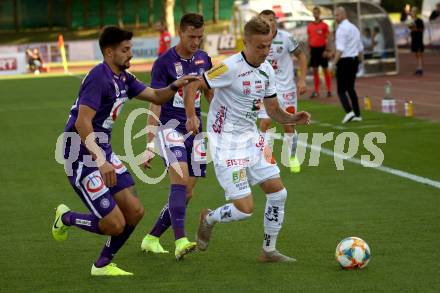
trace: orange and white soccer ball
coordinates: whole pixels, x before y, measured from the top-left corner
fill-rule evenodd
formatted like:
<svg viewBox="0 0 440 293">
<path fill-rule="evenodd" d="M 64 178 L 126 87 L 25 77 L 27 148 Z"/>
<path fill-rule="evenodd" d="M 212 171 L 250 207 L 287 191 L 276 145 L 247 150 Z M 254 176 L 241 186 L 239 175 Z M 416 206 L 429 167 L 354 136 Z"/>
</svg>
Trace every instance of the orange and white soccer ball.
<svg viewBox="0 0 440 293">
<path fill-rule="evenodd" d="M 342 240 L 337 246 L 335 255 L 338 262 L 343 269 L 365 268 L 369 262 L 371 258 L 371 252 L 369 247 L 367 243 L 363 240 L 357 237 L 349 237 Z"/>
</svg>

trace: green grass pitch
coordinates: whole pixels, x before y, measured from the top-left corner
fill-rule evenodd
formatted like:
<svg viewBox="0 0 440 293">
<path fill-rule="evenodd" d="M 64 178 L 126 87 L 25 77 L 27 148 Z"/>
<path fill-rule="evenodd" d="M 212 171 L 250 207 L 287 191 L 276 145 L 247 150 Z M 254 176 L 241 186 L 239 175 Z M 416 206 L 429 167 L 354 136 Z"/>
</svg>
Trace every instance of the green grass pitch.
<svg viewBox="0 0 440 293">
<path fill-rule="evenodd" d="M 321 154 L 319 167 L 303 166 L 301 174 L 292 175 L 282 166 L 282 178 L 289 192 L 284 226 L 279 237 L 278 246 L 281 251 L 298 259 L 296 264 L 275 264 L 263 265 L 256 262 L 262 243 L 264 195 L 258 188 L 254 188 L 255 208 L 253 217 L 245 222 L 217 225 L 208 252 L 190 254 L 183 262 L 176 262 L 172 254 L 156 256 L 141 254 L 140 241 L 149 230 L 165 201 L 168 193 L 168 180 L 156 185 L 147 185 L 137 180 L 137 190 L 146 209 L 145 217 L 115 259 L 121 267 L 135 273 L 134 277 L 108 278 L 90 278 L 90 269 L 106 239 L 74 228 L 69 230 L 69 239 L 63 243 L 54 242 L 50 233 L 55 207 L 62 202 L 76 210 L 87 211 L 66 180 L 63 168 L 54 158 L 56 140 L 63 130 L 70 108 L 77 94 L 81 79 L 74 76 L 12 80 L 0 80 L 1 101 L 0 106 L 0 200 L 0 292 L 116 291 L 143 292 L 337 292 L 345 291 L 370 292 L 440 292 L 440 189 L 348 162 L 344 163 L 345 171 L 337 171 L 332 157 Z M 386 156 L 383 165 L 440 181 L 440 124 L 427 121 L 374 113 L 364 113 L 364 122 L 348 124 L 345 129 L 331 128 L 339 124 L 343 114 L 340 107 L 319 104 L 314 101 L 300 101 L 300 108 L 311 112 L 313 119 L 322 123 L 299 128 L 300 132 L 319 133 L 350 131 L 358 133 L 361 138 L 369 131 L 380 131 L 386 133 L 387 143 L 380 146 Z M 187 234 L 194 240 L 199 210 L 204 207 L 216 208 L 224 202 L 224 197 L 210 164 L 207 178 L 199 181 L 194 197 L 187 210 Z M 372 259 L 367 268 L 359 271 L 342 271 L 334 260 L 334 251 L 338 241 L 349 236 L 358 236 L 367 241 L 371 248 Z M 147 106 L 139 101 L 131 101 L 126 106 L 113 130 L 113 145 L 117 154 L 123 155 L 122 138 L 124 121 L 132 109 Z M 161 240 L 165 248 L 174 251 L 172 232 L 168 231 Z M 161 160 L 155 158 L 153 174 L 158 174 L 164 169 Z M 139 154 L 145 142 L 144 137 L 132 141 Z M 139 131 L 147 119 L 138 118 L 134 127 Z M 369 153 L 361 148 L 356 156 Z M 332 150 L 333 141 L 323 145 Z M 146 80 L 146 74 L 139 74 L 141 79 Z M 307 165 L 310 152 L 305 155 Z"/>
</svg>

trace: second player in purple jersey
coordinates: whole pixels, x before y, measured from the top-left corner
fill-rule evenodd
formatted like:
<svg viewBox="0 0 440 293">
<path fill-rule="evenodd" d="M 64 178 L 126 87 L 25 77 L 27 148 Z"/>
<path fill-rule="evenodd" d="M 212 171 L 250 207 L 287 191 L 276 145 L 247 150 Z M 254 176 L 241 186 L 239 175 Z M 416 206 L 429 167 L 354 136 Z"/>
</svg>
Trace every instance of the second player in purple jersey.
<svg viewBox="0 0 440 293">
<path fill-rule="evenodd" d="M 205 141 L 201 135 L 188 134 L 186 128 L 187 117 L 183 101 L 183 90 L 179 89 L 173 98 L 161 107 L 154 106 L 150 107 L 154 114 L 160 116 L 160 121 L 155 121 L 150 114 L 148 125 L 160 124 L 156 133 L 156 143 L 167 166 L 171 184 L 168 201 L 163 208 L 153 228 L 144 238 L 141 245 L 143 251 L 157 253 L 166 253 L 159 241 L 160 236 L 172 225 L 175 238 L 175 257 L 180 260 L 185 254 L 194 250 L 196 246 L 196 242 L 188 242 L 185 232 L 186 205 L 192 197 L 192 192 L 196 182 L 196 177 L 205 177 L 206 163 Z M 203 51 L 199 49 L 203 37 L 204 29 L 203 16 L 191 12 L 182 17 L 179 29 L 180 42 L 157 59 L 153 66 L 151 88 L 164 87 L 184 74 L 189 75 L 200 76 L 212 67 L 210 57 Z M 200 103 L 201 93 L 198 92 L 196 98 L 196 112 L 200 121 Z M 147 146 L 147 153 L 153 149 L 154 134 L 150 134 Z M 205 91 L 205 96 L 209 101 L 212 96 L 212 91 Z M 147 168 L 152 157 L 151 154 L 145 164 Z M 199 132 L 203 129 L 200 123 Z"/>
<path fill-rule="evenodd" d="M 207 53 L 201 50 L 197 50 L 191 58 L 187 59 L 180 56 L 176 51 L 176 47 L 172 47 L 164 54 L 156 60 L 153 66 L 152 72 L 151 87 L 154 88 L 160 88 L 165 87 L 177 79 L 184 75 L 193 75 L 200 76 L 205 72 L 212 68 L 211 58 L 207 54 Z M 161 106 L 160 118 L 160 122 L 165 125 L 170 119 L 177 119 L 180 123 L 177 130 L 183 133 L 186 133 L 185 122 L 186 124 L 186 115 L 183 100 L 183 90 L 179 89 L 175 96 L 168 102 Z M 199 118 L 201 113 L 200 108 L 200 102 L 201 93 L 199 92 L 196 98 L 196 112 Z"/>
</svg>

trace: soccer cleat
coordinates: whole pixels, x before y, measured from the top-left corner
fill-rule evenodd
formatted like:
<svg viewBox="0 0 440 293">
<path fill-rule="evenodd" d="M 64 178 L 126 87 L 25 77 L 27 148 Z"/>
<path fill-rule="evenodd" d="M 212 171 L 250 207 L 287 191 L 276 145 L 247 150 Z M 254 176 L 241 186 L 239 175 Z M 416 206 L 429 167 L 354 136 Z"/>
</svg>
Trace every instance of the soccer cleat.
<svg viewBox="0 0 440 293">
<path fill-rule="evenodd" d="M 210 239 L 213 227 L 213 225 L 209 225 L 206 220 L 206 216 L 212 211 L 209 209 L 205 209 L 201 211 L 199 225 L 196 237 L 197 246 L 199 250 L 204 251 L 207 249 Z"/>
<path fill-rule="evenodd" d="M 300 163 L 297 157 L 295 156 L 291 156 L 289 160 L 290 170 L 292 173 L 299 173 L 300 171 Z"/>
<path fill-rule="evenodd" d="M 65 225 L 62 220 L 62 216 L 66 213 L 70 211 L 70 208 L 63 204 L 61 204 L 56 208 L 55 219 L 52 228 L 52 232 L 53 238 L 57 241 L 64 241 L 67 239 L 69 226 Z"/>
<path fill-rule="evenodd" d="M 147 234 L 144 238 L 141 244 L 141 250 L 145 252 L 151 252 L 156 254 L 169 253 L 169 251 L 164 250 L 159 241 L 160 240 L 159 237 L 154 236 L 149 234 Z"/>
<path fill-rule="evenodd" d="M 355 121 L 360 122 L 363 120 L 361 116 L 356 116 L 354 117 L 353 117 L 351 121 Z"/>
<path fill-rule="evenodd" d="M 354 112 L 352 111 L 351 111 L 345 115 L 342 121 L 342 123 L 347 123 L 352 120 L 355 116 Z"/>
<path fill-rule="evenodd" d="M 261 254 L 258 259 L 258 261 L 263 263 L 274 262 L 296 262 L 296 258 L 292 258 L 282 254 L 276 250 L 269 252 L 267 252 L 263 250 Z"/>
<path fill-rule="evenodd" d="M 99 268 L 97 268 L 93 263 L 91 270 L 91 275 L 94 276 L 129 276 L 133 275 L 133 273 L 125 271 L 117 267 L 116 263 L 111 263 L 103 267 Z"/>
<path fill-rule="evenodd" d="M 197 246 L 196 242 L 189 242 L 186 236 L 175 241 L 176 248 L 175 249 L 175 256 L 177 260 L 181 260 L 183 259 L 185 255 L 189 254 L 189 253 L 194 251 L 197 247 Z"/>
<path fill-rule="evenodd" d="M 331 91 L 328 91 L 327 94 L 327 98 L 331 98 L 333 95 Z"/>
</svg>

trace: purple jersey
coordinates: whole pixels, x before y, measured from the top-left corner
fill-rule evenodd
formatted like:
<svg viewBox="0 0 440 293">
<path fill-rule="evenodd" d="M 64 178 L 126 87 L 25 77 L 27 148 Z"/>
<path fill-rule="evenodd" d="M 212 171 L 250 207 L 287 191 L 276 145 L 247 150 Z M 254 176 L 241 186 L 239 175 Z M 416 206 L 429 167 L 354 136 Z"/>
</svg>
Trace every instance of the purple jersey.
<svg viewBox="0 0 440 293">
<path fill-rule="evenodd" d="M 156 89 L 166 87 L 177 79 L 185 75 L 201 75 L 212 67 L 211 59 L 206 52 L 199 50 L 195 53 L 191 59 L 185 59 L 179 56 L 174 47 L 173 47 L 164 54 L 159 57 L 155 62 L 152 69 L 152 74 L 151 87 Z M 186 134 L 185 122 L 186 124 L 186 115 L 183 100 L 183 92 L 180 88 L 173 98 L 161 107 L 160 122 L 165 125 L 170 119 L 177 119 L 180 123 L 176 129 Z M 195 105 L 196 107 L 196 113 L 200 120 L 200 93 L 198 90 L 196 97 Z"/>
<path fill-rule="evenodd" d="M 147 87 L 142 83 L 133 75 L 127 71 L 123 71 L 117 76 L 107 64 L 103 62 L 94 67 L 83 80 L 80 88 L 78 97 L 71 109 L 68 121 L 64 132 L 76 132 L 75 123 L 78 116 L 79 105 L 86 105 L 97 111 L 92 123 L 94 132 L 104 132 L 108 137 L 108 144 L 110 144 L 112 126 L 121 111 L 124 104 L 127 100 L 136 96 Z M 102 143 L 98 144 L 103 147 Z"/>
</svg>

